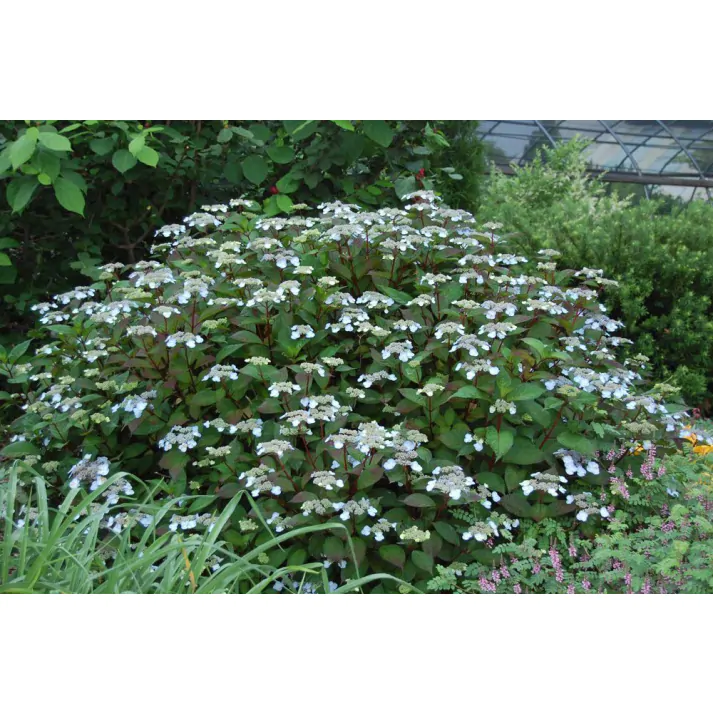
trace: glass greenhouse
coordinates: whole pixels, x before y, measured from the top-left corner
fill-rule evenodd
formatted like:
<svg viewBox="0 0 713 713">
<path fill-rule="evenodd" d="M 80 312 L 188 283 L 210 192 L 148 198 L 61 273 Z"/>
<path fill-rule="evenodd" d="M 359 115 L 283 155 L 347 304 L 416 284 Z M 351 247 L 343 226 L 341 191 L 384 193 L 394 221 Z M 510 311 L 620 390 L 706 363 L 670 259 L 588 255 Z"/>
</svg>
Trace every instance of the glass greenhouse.
<svg viewBox="0 0 713 713">
<path fill-rule="evenodd" d="M 533 159 L 538 148 L 570 140 L 578 136 L 592 143 L 585 149 L 592 173 L 606 173 L 603 177 L 607 182 L 639 184 L 647 198 L 653 195 L 669 195 L 686 201 L 694 199 L 713 200 L 713 120 L 609 120 L 603 121 L 585 120 L 524 120 L 502 121 L 479 121 L 477 134 L 484 140 L 487 158 L 505 172 L 512 172 L 511 164 L 523 165 Z"/>
</svg>

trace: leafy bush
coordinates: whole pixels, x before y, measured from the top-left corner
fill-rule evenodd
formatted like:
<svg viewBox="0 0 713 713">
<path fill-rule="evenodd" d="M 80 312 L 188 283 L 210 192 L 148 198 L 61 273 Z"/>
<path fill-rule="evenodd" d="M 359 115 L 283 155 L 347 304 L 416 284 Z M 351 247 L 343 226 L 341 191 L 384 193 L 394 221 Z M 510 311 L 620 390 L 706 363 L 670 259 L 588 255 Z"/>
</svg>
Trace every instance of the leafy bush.
<svg viewBox="0 0 713 713">
<path fill-rule="evenodd" d="M 630 353 L 637 351 L 650 358 L 656 376 L 661 379 L 673 379 L 689 402 L 709 408 L 713 387 L 713 307 L 710 296 L 713 289 L 713 206 L 701 201 L 678 205 L 655 200 L 634 204 L 607 191 L 602 181 L 587 174 L 582 142 L 574 142 L 541 152 L 532 164 L 516 169 L 512 177 L 495 172 L 484 202 L 484 215 L 502 221 L 517 233 L 512 238 L 515 244 L 529 256 L 544 248 L 553 248 L 562 252 L 562 265 L 572 268 L 586 264 L 595 264 L 621 283 L 621 289 L 608 295 L 606 301 L 613 315 L 625 324 L 624 334 L 636 343 Z"/>
<path fill-rule="evenodd" d="M 339 194 L 364 205 L 382 205 L 394 195 L 394 184 L 402 192 L 432 186 L 432 178 L 445 190 L 462 182 L 473 194 L 479 171 L 464 181 L 457 172 L 460 152 L 453 150 L 442 132 L 445 122 L 361 121 L 124 121 L 0 121 L 0 184 L 5 184 L 0 204 L 0 285 L 4 286 L 4 306 L 9 324 L 21 326 L 26 306 L 50 291 L 64 291 L 76 285 L 76 267 L 117 261 L 134 262 L 146 256 L 157 228 L 180 220 L 185 213 L 250 190 L 259 199 L 267 216 L 287 211 L 293 203 L 316 197 L 323 201 Z"/>
<path fill-rule="evenodd" d="M 336 585 L 385 571 L 423 588 L 436 563 L 487 560 L 496 541 L 509 541 L 522 522 L 553 519 L 589 536 L 605 526 L 616 506 L 610 482 L 623 476 L 639 450 L 666 443 L 679 432 L 680 408 L 665 404 L 675 389 L 660 384 L 643 390 L 639 381 L 646 359 L 616 360 L 619 323 L 606 315 L 598 301 L 602 289 L 615 286 L 596 269 L 558 270 L 553 251 L 545 251 L 534 264 L 512 252 L 493 224 L 478 230 L 471 214 L 443 206 L 431 191 L 408 194 L 405 208 L 362 211 L 355 205 L 328 202 L 317 215 L 296 204 L 289 219 L 255 214 L 258 205 L 242 199 L 212 207 L 158 231 L 169 241 L 153 246 L 154 259 L 133 265 L 109 264 L 96 268 L 93 282 L 34 306 L 43 328 L 54 340 L 29 355 L 29 342 L 17 346 L 1 367 L 15 393 L 4 395 L 6 421 L 16 411 L 3 455 L 43 469 L 54 497 L 77 488 L 95 488 L 117 469 L 180 498 L 192 492 L 197 513 L 246 490 L 258 501 L 237 503 L 222 536 L 240 553 L 304 526 L 329 526 L 269 554 L 272 567 L 318 561 L 346 564 Z M 201 524 L 196 516 L 184 515 L 160 524 L 189 529 Z M 108 492 L 116 503 L 132 496 L 123 483 Z M 263 517 L 271 532 L 255 525 Z M 333 525 L 346 525 L 351 539 Z"/>
</svg>

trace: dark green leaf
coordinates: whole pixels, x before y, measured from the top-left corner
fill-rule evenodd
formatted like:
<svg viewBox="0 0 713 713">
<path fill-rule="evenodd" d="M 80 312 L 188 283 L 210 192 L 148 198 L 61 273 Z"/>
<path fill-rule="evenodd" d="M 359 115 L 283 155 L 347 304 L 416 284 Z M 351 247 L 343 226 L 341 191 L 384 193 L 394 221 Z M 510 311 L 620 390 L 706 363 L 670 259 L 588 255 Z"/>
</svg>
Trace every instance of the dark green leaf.
<svg viewBox="0 0 713 713">
<path fill-rule="evenodd" d="M 25 176 L 11 180 L 6 189 L 6 199 L 14 212 L 19 212 L 25 207 L 30 200 L 38 184 L 37 180 L 32 176 Z"/>
<path fill-rule="evenodd" d="M 280 194 L 275 197 L 277 205 L 280 210 L 284 212 L 289 212 L 293 204 L 293 203 L 289 196 Z"/>
<path fill-rule="evenodd" d="M 113 154 L 112 163 L 116 170 L 123 174 L 135 166 L 138 160 L 126 149 L 120 149 Z"/>
<path fill-rule="evenodd" d="M 229 142 L 233 135 L 233 131 L 231 128 L 225 127 L 218 133 L 217 138 L 218 143 L 225 143 Z"/>
<path fill-rule="evenodd" d="M 535 399 L 544 393 L 545 389 L 540 385 L 532 383 L 521 383 L 510 392 L 508 398 L 513 401 L 530 400 Z"/>
<path fill-rule="evenodd" d="M 266 150 L 269 157 L 275 162 L 281 164 L 288 163 L 294 159 L 295 154 L 293 149 L 288 146 L 269 146 Z"/>
<path fill-rule="evenodd" d="M 379 548 L 379 553 L 383 559 L 401 569 L 404 566 L 406 557 L 404 549 L 397 545 L 384 545 Z"/>
<path fill-rule="evenodd" d="M 411 507 L 422 508 L 435 507 L 436 503 L 432 498 L 427 495 L 420 493 L 414 493 L 407 496 L 402 500 L 404 504 Z"/>
<path fill-rule="evenodd" d="M 28 441 L 20 441 L 7 445 L 1 452 L 3 456 L 12 457 L 30 455 L 39 455 L 40 453 L 39 449 L 35 445 Z"/>
<path fill-rule="evenodd" d="M 29 130 L 15 141 L 11 145 L 9 149 L 9 156 L 13 170 L 15 170 L 28 161 L 33 155 L 36 146 L 38 133 L 36 128 L 32 134 Z"/>
<path fill-rule="evenodd" d="M 268 165 L 262 157 L 258 155 L 250 155 L 241 163 L 244 176 L 253 184 L 258 185 L 264 181 L 267 176 L 269 169 Z"/>
<path fill-rule="evenodd" d="M 139 161 L 146 165 L 153 167 L 157 166 L 159 159 L 159 154 L 153 149 L 145 145 L 138 153 L 136 157 Z"/>
<path fill-rule="evenodd" d="M 440 534 L 443 539 L 452 544 L 457 545 L 460 543 L 460 538 L 452 525 L 442 521 L 435 521 L 434 526 L 435 530 Z"/>
<path fill-rule="evenodd" d="M 111 138 L 97 138 L 89 142 L 89 146 L 93 152 L 100 156 L 106 155 L 112 151 L 114 144 L 114 140 Z"/>
<path fill-rule="evenodd" d="M 128 149 L 131 154 L 138 159 L 140 153 L 145 146 L 145 135 L 139 135 L 134 138 L 129 144 Z"/>
<path fill-rule="evenodd" d="M 11 365 L 13 364 L 26 353 L 32 341 L 31 339 L 22 342 L 13 347 L 9 354 L 8 359 Z"/>
<path fill-rule="evenodd" d="M 486 433 L 486 442 L 494 451 L 499 461 L 510 449 L 514 442 L 514 435 L 512 431 L 501 428 L 500 432 L 493 426 L 488 426 Z"/>
<path fill-rule="evenodd" d="M 382 120 L 368 120 L 363 122 L 363 128 L 366 136 L 380 145 L 387 148 L 391 143 L 394 135 L 393 132 L 386 122 Z"/>
<path fill-rule="evenodd" d="M 83 215 L 85 204 L 85 199 L 80 189 L 72 182 L 63 177 L 59 177 L 54 183 L 54 190 L 56 198 L 60 205 L 69 211 Z"/>
<path fill-rule="evenodd" d="M 590 455 L 594 452 L 595 448 L 593 443 L 586 437 L 580 434 L 567 431 L 562 431 L 557 437 L 558 442 L 567 449 L 575 451 L 579 453 Z"/>
<path fill-rule="evenodd" d="M 475 387 L 471 385 L 467 385 L 458 389 L 450 398 L 457 398 L 468 399 L 468 400 L 484 398 L 485 394 L 481 391 Z"/>
<path fill-rule="evenodd" d="M 504 458 L 504 462 L 524 465 L 528 465 L 540 462 L 546 459 L 546 455 L 541 451 L 537 445 L 525 438 L 517 436 L 511 449 Z"/>
<path fill-rule="evenodd" d="M 56 133 L 46 132 L 39 132 L 39 142 L 48 149 L 56 151 L 71 151 L 72 149 L 71 142 L 66 137 Z"/>
<path fill-rule="evenodd" d="M 414 550 L 411 557 L 414 564 L 417 567 L 429 573 L 432 573 L 434 564 L 432 557 L 425 552 L 420 550 Z"/>
</svg>

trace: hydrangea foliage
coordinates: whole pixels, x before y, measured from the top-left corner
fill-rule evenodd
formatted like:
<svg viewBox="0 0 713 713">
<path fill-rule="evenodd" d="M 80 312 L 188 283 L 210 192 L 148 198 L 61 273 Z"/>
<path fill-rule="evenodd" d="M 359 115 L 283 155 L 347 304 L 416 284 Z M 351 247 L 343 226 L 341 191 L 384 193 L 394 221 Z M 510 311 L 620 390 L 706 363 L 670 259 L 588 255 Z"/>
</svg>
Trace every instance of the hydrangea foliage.
<svg viewBox="0 0 713 713">
<path fill-rule="evenodd" d="M 318 211 L 295 205 L 289 217 L 263 217 L 249 200 L 209 207 L 157 232 L 171 241 L 154 246 L 152 259 L 128 267 L 115 263 L 98 268 L 93 282 L 34 307 L 51 340 L 28 359 L 19 352 L 2 368 L 19 391 L 14 401 L 24 412 L 12 423 L 13 440 L 3 454 L 41 463 L 60 491 L 120 471 L 169 484 L 173 494 L 199 493 L 203 507 L 245 488 L 257 505 L 235 513 L 235 541 L 262 540 L 306 524 L 337 522 L 348 526 L 361 570 L 392 571 L 411 582 L 429 576 L 436 562 L 471 562 L 499 541 L 512 539 L 525 519 L 566 518 L 574 528 L 593 528 L 611 516 L 609 480 L 622 477 L 631 453 L 679 434 L 680 408 L 666 403 L 671 390 L 661 385 L 642 387 L 643 359 L 618 361 L 619 327 L 600 303 L 602 290 L 616 286 L 597 269 L 559 270 L 554 250 L 543 250 L 537 262 L 513 253 L 495 223 L 479 226 L 471 214 L 443 206 L 433 193 L 422 191 L 407 196 L 404 208 L 367 211 L 339 202 L 320 205 Z M 342 538 L 328 532 L 292 546 L 291 563 L 311 557 L 334 563 L 349 560 L 351 549 Z M 197 513 L 165 524 L 187 530 L 209 521 Z M 261 524 L 253 530 L 236 524 L 247 517 Z"/>
</svg>

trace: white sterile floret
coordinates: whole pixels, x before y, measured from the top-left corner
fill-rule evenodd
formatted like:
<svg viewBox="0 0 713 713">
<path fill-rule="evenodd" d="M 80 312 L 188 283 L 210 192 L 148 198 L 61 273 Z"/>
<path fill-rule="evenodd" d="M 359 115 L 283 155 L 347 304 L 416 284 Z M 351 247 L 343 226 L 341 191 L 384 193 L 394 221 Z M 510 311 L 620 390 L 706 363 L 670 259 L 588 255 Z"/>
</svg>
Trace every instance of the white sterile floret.
<svg viewBox="0 0 713 713">
<path fill-rule="evenodd" d="M 491 360 L 477 359 L 471 362 L 457 362 L 455 369 L 457 371 L 464 370 L 467 379 L 471 380 L 476 378 L 479 373 L 487 373 L 491 375 L 499 375 L 500 369 L 492 364 Z"/>
<path fill-rule="evenodd" d="M 464 443 L 473 443 L 475 450 L 479 452 L 483 450 L 484 446 L 484 440 L 481 438 L 475 436 L 471 433 L 466 433 L 464 437 Z"/>
<path fill-rule="evenodd" d="M 556 474 L 548 473 L 536 472 L 528 479 L 521 482 L 521 488 L 525 497 L 536 491 L 541 491 L 556 497 L 561 493 L 566 493 L 565 488 L 561 485 L 567 483 L 567 479 Z"/>
<path fill-rule="evenodd" d="M 382 351 L 382 358 L 387 359 L 392 356 L 397 356 L 400 361 L 405 363 L 414 358 L 413 345 L 408 339 L 400 342 L 393 342 L 384 347 Z"/>
<path fill-rule="evenodd" d="M 370 526 L 368 525 L 364 526 L 361 531 L 361 535 L 368 536 L 373 534 L 375 541 L 380 542 L 384 541 L 385 537 L 385 534 L 392 530 L 396 529 L 398 523 L 391 522 L 384 518 L 380 518 L 378 521 Z"/>
<path fill-rule="evenodd" d="M 319 471 L 313 472 L 310 476 L 311 480 L 319 487 L 321 487 L 327 490 L 332 490 L 336 488 L 344 487 L 344 480 L 337 477 L 333 470 L 326 471 Z"/>
<path fill-rule="evenodd" d="M 583 478 L 588 472 L 597 476 L 600 472 L 600 466 L 596 461 L 588 458 L 574 451 L 563 450 L 561 449 L 554 453 L 555 456 L 561 459 L 566 471 L 567 475 L 576 475 Z"/>
<path fill-rule="evenodd" d="M 192 529 L 196 527 L 198 523 L 196 515 L 181 516 L 176 514 L 171 517 L 168 529 L 175 533 L 179 527 L 183 530 Z"/>
<path fill-rule="evenodd" d="M 377 510 L 367 498 L 361 498 L 359 501 L 351 500 L 345 503 L 341 502 L 333 503 L 332 506 L 336 511 L 340 512 L 340 519 L 346 521 L 353 517 L 358 517 L 364 514 L 374 517 L 377 515 Z"/>
<path fill-rule="evenodd" d="M 200 437 L 200 432 L 197 426 L 190 426 L 186 427 L 180 426 L 173 426 L 171 430 L 158 442 L 158 446 L 166 451 L 171 450 L 175 444 L 180 451 L 185 453 L 188 450 L 197 446 L 197 441 Z"/>
<path fill-rule="evenodd" d="M 473 478 L 465 475 L 463 469 L 458 466 L 439 466 L 433 470 L 432 474 L 433 478 L 427 484 L 426 489 L 430 492 L 434 490 L 447 494 L 451 499 L 459 500 L 463 492 L 468 492 L 474 484 Z"/>
<path fill-rule="evenodd" d="M 295 428 L 299 427 L 302 423 L 310 425 L 315 423 L 315 419 L 308 411 L 302 410 L 293 411 L 287 412 L 280 417 L 280 419 L 285 419 Z"/>
<path fill-rule="evenodd" d="M 435 383 L 428 383 L 430 384 L 425 384 L 422 388 L 417 390 L 417 393 L 425 395 L 429 398 L 431 398 L 445 389 L 443 385 Z"/>
<path fill-rule="evenodd" d="M 69 473 L 70 478 L 69 485 L 70 489 L 76 489 L 84 482 L 94 481 L 97 477 L 108 475 L 110 466 L 109 460 L 105 457 L 99 457 L 95 460 L 92 460 L 92 456 L 87 454 L 80 461 L 70 468 Z"/>
<path fill-rule="evenodd" d="M 366 304 L 368 309 L 383 309 L 384 313 L 388 312 L 388 308 L 394 304 L 394 300 L 391 298 L 376 292 L 370 291 L 365 291 L 356 301 L 357 304 Z"/>
<path fill-rule="evenodd" d="M 397 377 L 395 375 L 385 371 L 379 371 L 368 374 L 362 374 L 357 378 L 358 383 L 362 383 L 365 388 L 371 388 L 373 384 L 384 380 L 397 381 Z"/>
<path fill-rule="evenodd" d="M 315 333 L 312 327 L 308 325 L 295 325 L 291 327 L 291 339 L 295 340 L 304 339 L 310 339 L 315 337 Z"/>
<path fill-rule="evenodd" d="M 224 380 L 237 380 L 239 375 L 237 367 L 233 365 L 227 365 L 217 364 L 212 367 L 207 374 L 203 376 L 202 381 L 206 381 L 210 380 L 214 382 L 220 382 Z"/>
<path fill-rule="evenodd" d="M 516 414 L 517 411 L 515 403 L 506 401 L 502 399 L 497 399 L 494 403 L 489 409 L 490 413 L 509 413 L 512 415 Z"/>
<path fill-rule="evenodd" d="M 436 339 L 441 340 L 445 334 L 448 338 L 449 343 L 454 336 L 461 336 L 465 334 L 465 329 L 463 325 L 457 322 L 442 322 L 436 327 L 434 335 Z"/>
<path fill-rule="evenodd" d="M 491 323 L 483 325 L 479 328 L 478 334 L 481 335 L 486 334 L 489 338 L 505 339 L 509 333 L 517 329 L 516 325 L 506 322 L 500 322 L 498 323 Z"/>
<path fill-rule="evenodd" d="M 287 452 L 295 450 L 293 446 L 289 442 L 281 440 L 274 440 L 270 441 L 259 443 L 256 451 L 258 456 L 269 455 L 275 455 L 280 458 Z"/>
<path fill-rule="evenodd" d="M 399 331 L 409 331 L 413 333 L 418 331 L 423 327 L 419 323 L 412 320 L 402 320 L 404 319 L 395 321 L 392 325 L 393 328 Z"/>
<path fill-rule="evenodd" d="M 138 396 L 134 395 L 128 396 L 119 404 L 115 404 L 111 409 L 113 413 L 121 410 L 132 413 L 135 418 L 139 418 L 143 413 L 143 412 L 149 405 L 150 400 L 156 398 L 157 392 L 154 390 L 145 392 Z"/>
<path fill-rule="evenodd" d="M 454 343 L 449 352 L 454 352 L 460 349 L 464 349 L 468 352 L 470 356 L 475 357 L 479 356 L 480 351 L 486 352 L 490 350 L 490 345 L 486 342 L 473 335 L 465 335 L 459 337 Z"/>
<path fill-rule="evenodd" d="M 276 398 L 282 393 L 289 395 L 300 391 L 300 387 L 289 382 L 277 382 L 270 384 L 268 390 L 271 397 Z"/>
<path fill-rule="evenodd" d="M 168 335 L 165 343 L 167 347 L 172 348 L 178 345 L 184 345 L 189 348 L 195 348 L 197 344 L 205 342 L 202 336 L 180 331 L 174 334 Z"/>
</svg>

